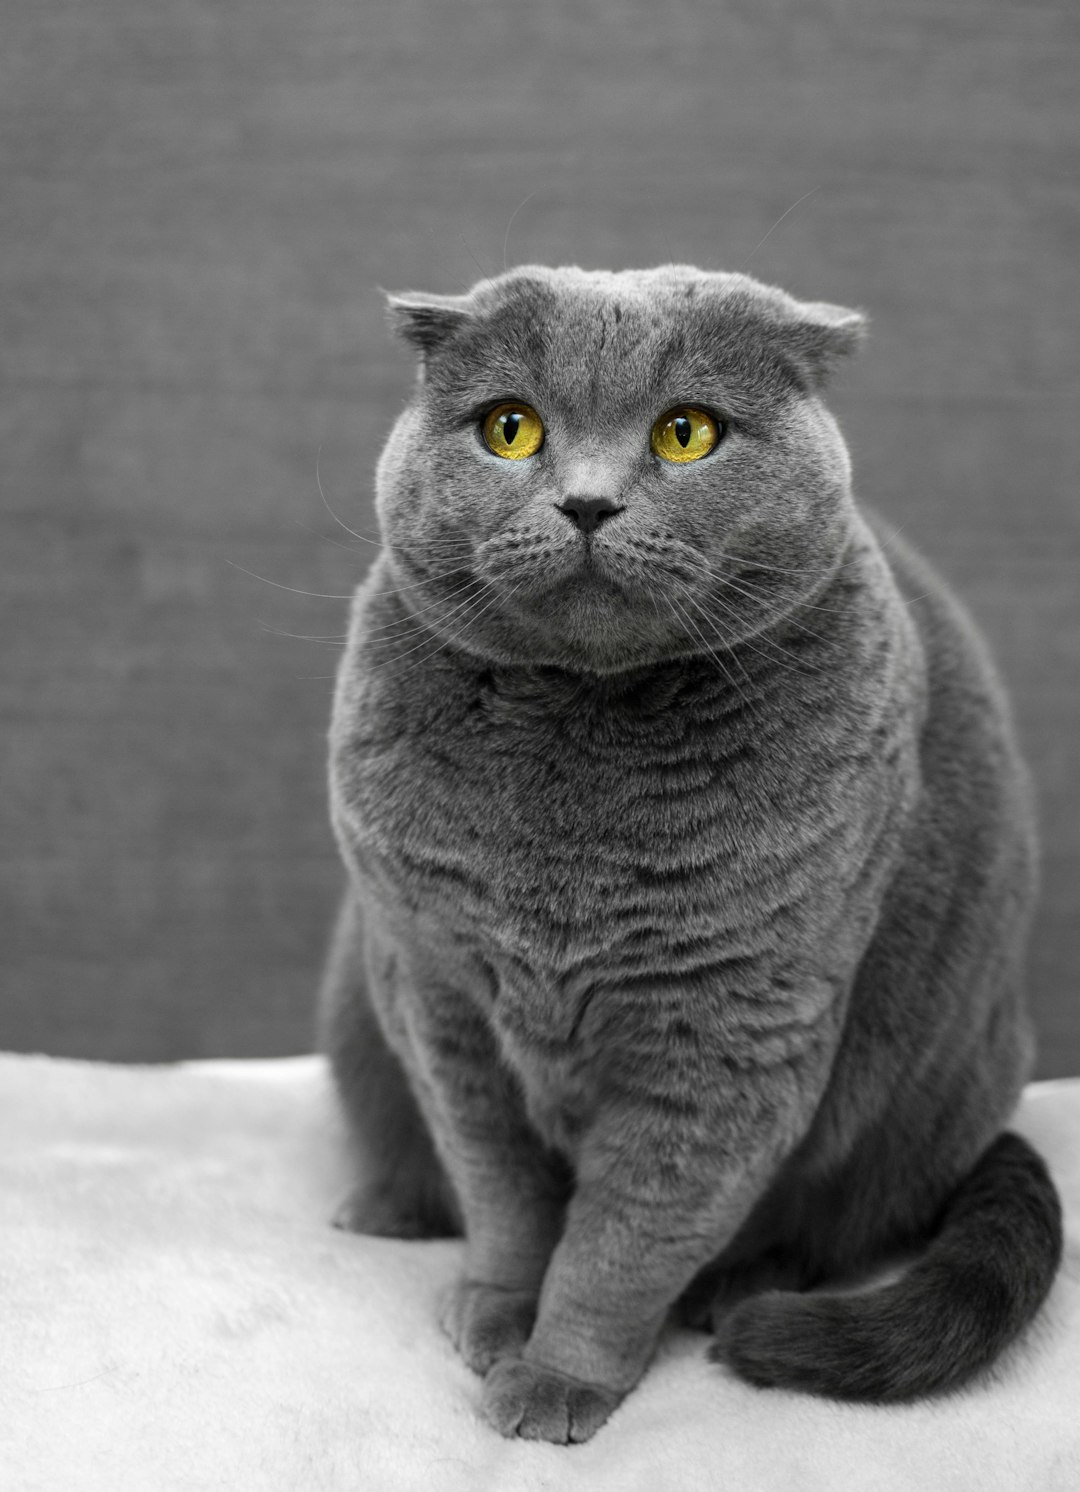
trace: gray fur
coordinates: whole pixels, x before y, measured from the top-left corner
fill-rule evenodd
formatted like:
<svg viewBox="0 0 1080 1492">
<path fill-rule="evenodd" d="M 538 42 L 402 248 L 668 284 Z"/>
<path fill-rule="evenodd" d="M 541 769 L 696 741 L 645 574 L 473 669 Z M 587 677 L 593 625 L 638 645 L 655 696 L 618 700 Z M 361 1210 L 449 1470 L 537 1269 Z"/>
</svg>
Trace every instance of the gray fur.
<svg viewBox="0 0 1080 1492">
<path fill-rule="evenodd" d="M 363 1160 L 361 1184 L 342 1215 L 348 1227 L 414 1235 L 465 1229 L 465 1277 L 443 1317 L 465 1359 L 486 1375 L 484 1411 L 501 1432 L 561 1441 L 586 1439 L 641 1376 L 672 1305 L 719 1329 L 730 1361 L 756 1381 L 797 1381 L 767 1315 L 818 1297 L 754 1295 L 765 1286 L 800 1290 L 862 1269 L 891 1249 L 925 1239 L 1011 1112 L 1031 1060 L 1018 969 L 1034 884 L 1029 798 L 998 685 L 974 629 L 940 582 L 903 544 L 885 544 L 852 500 L 847 449 L 819 394 L 830 363 L 858 341 L 863 318 L 734 276 L 674 266 L 642 273 L 518 268 L 459 297 L 392 297 L 393 320 L 421 352 L 421 379 L 378 464 L 378 510 L 386 547 L 356 597 L 332 723 L 332 811 L 350 885 L 324 992 L 325 1036 Z M 726 436 L 705 460 L 674 466 L 651 454 L 648 431 L 661 412 L 684 401 L 720 412 Z M 476 432 L 485 409 L 513 397 L 542 412 L 547 439 L 535 457 L 515 463 L 489 453 Z M 604 496 L 622 509 L 586 538 L 556 505 L 575 495 Z M 911 1380 L 913 1393 L 964 1376 L 965 1364 Z M 899 1394 L 886 1369 L 884 1384 L 848 1396 Z"/>
</svg>

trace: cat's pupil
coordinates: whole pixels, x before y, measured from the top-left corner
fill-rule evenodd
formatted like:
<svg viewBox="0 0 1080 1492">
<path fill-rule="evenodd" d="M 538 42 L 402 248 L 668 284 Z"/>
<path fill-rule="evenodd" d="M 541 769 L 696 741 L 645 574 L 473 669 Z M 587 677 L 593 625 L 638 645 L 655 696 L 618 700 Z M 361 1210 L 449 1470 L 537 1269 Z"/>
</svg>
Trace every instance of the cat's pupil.
<svg viewBox="0 0 1080 1492">
<path fill-rule="evenodd" d="M 691 423 L 686 417 L 678 417 L 674 422 L 674 433 L 677 440 L 683 448 L 687 447 L 691 434 Z"/>
<path fill-rule="evenodd" d="M 503 437 L 507 445 L 512 444 L 518 432 L 521 420 L 521 415 L 514 413 L 506 415 L 503 421 Z"/>
</svg>

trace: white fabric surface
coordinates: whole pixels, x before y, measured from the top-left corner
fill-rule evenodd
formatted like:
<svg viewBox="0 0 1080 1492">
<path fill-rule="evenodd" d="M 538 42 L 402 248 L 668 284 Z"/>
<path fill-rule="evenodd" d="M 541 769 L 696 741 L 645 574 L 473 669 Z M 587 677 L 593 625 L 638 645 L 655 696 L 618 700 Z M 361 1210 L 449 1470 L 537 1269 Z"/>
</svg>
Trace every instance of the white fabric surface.
<svg viewBox="0 0 1080 1492">
<path fill-rule="evenodd" d="M 247 1492 L 542 1492 L 624 1492 L 1079 1492 L 1080 1479 L 1080 1080 L 1031 1086 L 1016 1122 L 1049 1159 L 1066 1202 L 1069 1243 L 1066 1263 L 1041 1320 L 984 1382 L 946 1400 L 889 1408 L 838 1405 L 782 1392 L 754 1390 L 704 1360 L 705 1337 L 672 1330 L 644 1380 L 592 1442 L 572 1448 L 501 1440 L 478 1416 L 480 1381 L 460 1362 L 436 1325 L 437 1298 L 459 1268 L 460 1244 L 387 1242 L 338 1234 L 327 1222 L 348 1170 L 323 1063 L 316 1058 L 135 1068 L 0 1055 L 0 1485 L 5 1491 L 152 1492 L 222 1487 Z"/>
</svg>

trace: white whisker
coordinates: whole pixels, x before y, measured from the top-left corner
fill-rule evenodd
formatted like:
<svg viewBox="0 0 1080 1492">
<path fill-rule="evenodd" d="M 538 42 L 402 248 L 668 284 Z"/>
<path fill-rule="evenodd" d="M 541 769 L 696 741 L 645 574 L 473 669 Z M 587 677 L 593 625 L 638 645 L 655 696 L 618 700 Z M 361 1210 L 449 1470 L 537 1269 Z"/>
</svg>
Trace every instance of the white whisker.
<svg viewBox="0 0 1080 1492">
<path fill-rule="evenodd" d="M 815 194 L 821 187 L 815 186 L 805 193 L 795 202 L 778 218 L 745 258 L 739 268 L 743 268 L 762 246 L 775 229 L 781 225 L 784 220 L 811 196 Z"/>
<path fill-rule="evenodd" d="M 464 583 L 443 596 L 435 598 L 426 606 L 405 609 L 407 613 L 397 620 L 366 629 L 366 635 L 390 634 L 393 629 L 414 624 L 426 613 L 437 610 L 451 599 L 475 587 L 478 583 L 475 577 L 470 576 Z"/>
<path fill-rule="evenodd" d="M 692 619 L 682 609 L 673 597 L 667 596 L 666 599 L 677 618 L 693 631 L 701 645 L 714 661 L 728 683 L 739 696 L 745 708 L 749 709 L 749 701 L 715 651 L 703 636 Z"/>
<path fill-rule="evenodd" d="M 818 671 L 816 667 L 808 669 L 801 661 L 792 662 L 786 661 L 795 656 L 786 652 L 781 645 L 766 634 L 760 632 L 754 634 L 752 642 L 749 638 L 742 639 L 739 646 L 746 648 L 772 665 L 781 667 L 791 672 L 802 673 L 809 671 Z M 718 605 L 730 616 L 738 620 L 738 616 L 734 609 L 726 606 L 719 595 L 712 593 L 709 599 Z M 712 625 L 717 626 L 715 618 L 710 618 L 706 609 L 694 597 L 688 597 L 702 614 L 710 620 Z M 764 653 L 758 643 L 770 648 L 774 653 Z"/>
<path fill-rule="evenodd" d="M 513 211 L 508 221 L 504 237 L 503 254 L 503 269 L 505 273 L 508 269 L 507 260 L 509 240 L 512 226 L 517 216 L 522 210 L 543 188 L 546 183 L 542 184 L 532 190 L 518 205 Z"/>
<path fill-rule="evenodd" d="M 349 527 L 331 507 L 326 497 L 321 483 L 320 468 L 320 462 L 322 445 L 320 445 L 317 452 L 316 461 L 316 481 L 320 497 L 328 513 L 344 530 L 355 538 L 362 541 L 382 545 L 382 540 L 372 540 Z"/>
<path fill-rule="evenodd" d="M 498 590 L 493 582 L 487 582 L 483 590 L 476 596 L 456 607 L 441 620 L 443 625 L 457 615 L 459 621 L 470 621 L 469 613 L 481 602 L 485 603 L 479 614 L 470 619 L 476 621 Z M 421 632 L 427 633 L 427 639 L 389 658 L 379 660 L 371 666 L 381 667 L 394 663 L 427 646 L 429 640 L 434 636 L 436 643 L 436 652 L 441 642 L 437 628 L 421 623 L 409 636 L 414 636 Z M 394 637 L 393 642 L 404 640 Z M 459 631 L 455 636 L 461 636 L 463 632 Z"/>
<path fill-rule="evenodd" d="M 462 627 L 448 637 L 435 636 L 434 645 L 427 653 L 414 661 L 413 667 L 417 667 L 433 657 L 449 643 L 459 642 L 467 629 Z M 476 614 L 467 618 L 470 625 L 477 623 L 488 613 L 498 594 L 498 587 L 490 583 L 487 593 L 483 598 L 484 604 Z M 505 593 L 507 599 L 520 589 L 520 585 Z M 425 644 L 419 644 L 417 649 L 408 650 L 412 653 Z M 403 653 L 399 658 L 408 655 Z"/>
<path fill-rule="evenodd" d="M 406 592 L 422 588 L 431 584 L 433 580 L 441 581 L 453 576 L 457 573 L 465 573 L 464 570 L 459 571 L 452 567 L 441 574 L 430 575 L 421 580 L 402 586 L 376 590 L 372 592 L 373 596 L 384 597 L 400 595 Z"/>
<path fill-rule="evenodd" d="M 818 633 L 796 621 L 787 609 L 780 609 L 764 618 L 766 627 L 777 621 L 783 620 L 789 625 L 815 639 L 828 645 L 828 640 Z M 730 587 L 749 600 L 756 602 L 760 600 L 761 593 L 743 587 L 729 577 L 725 576 L 721 578 L 723 584 Z"/>
<path fill-rule="evenodd" d="M 762 596 L 768 597 L 768 592 L 744 574 L 737 577 L 721 572 L 716 575 L 716 580 L 721 586 L 728 585 L 735 589 L 742 588 L 742 593 L 749 597 Z M 850 615 L 851 606 L 837 607 L 824 606 L 793 596 L 791 605 L 793 610 L 812 610 L 831 615 L 843 616 Z"/>
<path fill-rule="evenodd" d="M 273 627 L 263 622 L 256 623 L 261 630 L 271 635 L 289 639 L 310 641 L 339 647 L 343 646 L 348 637 L 348 633 L 328 635 L 298 634 Z"/>
<path fill-rule="evenodd" d="M 348 600 L 352 598 L 352 592 L 344 594 L 336 593 L 317 593 L 280 583 L 258 574 L 231 560 L 226 559 L 225 563 L 242 572 L 271 586 L 305 596 L 321 599 Z"/>
<path fill-rule="evenodd" d="M 328 513 L 345 531 L 358 540 L 392 552 L 406 552 L 398 546 L 390 544 L 381 536 L 374 537 L 362 533 L 348 526 L 330 505 L 326 497 L 321 481 L 320 469 L 321 445 L 316 456 L 316 481 L 320 497 Z M 431 540 L 424 545 L 425 555 L 440 551 L 448 551 L 468 547 L 465 540 Z"/>
<path fill-rule="evenodd" d="M 706 623 L 723 637 L 723 629 L 717 620 L 697 599 L 693 594 L 684 588 L 683 593 L 683 599 L 690 602 L 704 619 Z M 729 644 L 725 644 L 733 662 L 737 664 L 747 685 L 751 687 L 751 681 L 742 662 L 737 656 L 733 646 Z M 774 662 L 765 653 L 758 653 L 769 662 Z M 733 611 L 728 613 L 733 617 L 737 616 Z M 745 638 L 741 645 L 748 646 Z M 758 652 L 756 648 L 751 647 L 751 651 Z M 719 598 L 713 597 L 718 602 Z"/>
</svg>

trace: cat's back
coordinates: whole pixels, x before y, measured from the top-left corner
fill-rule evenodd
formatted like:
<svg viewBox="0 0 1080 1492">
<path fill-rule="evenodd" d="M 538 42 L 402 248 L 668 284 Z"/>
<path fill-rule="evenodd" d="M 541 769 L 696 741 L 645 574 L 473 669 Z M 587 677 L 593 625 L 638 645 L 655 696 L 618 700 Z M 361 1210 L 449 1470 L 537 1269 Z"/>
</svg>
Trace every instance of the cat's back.
<svg viewBox="0 0 1080 1492">
<path fill-rule="evenodd" d="M 1007 695 L 982 633 L 953 588 L 919 551 L 898 535 L 879 515 L 867 514 L 920 641 L 925 665 L 926 720 L 920 744 L 924 778 L 954 795 L 1011 819 L 1014 838 L 1032 839 L 1034 831 L 1029 782 L 1016 740 Z"/>
</svg>

